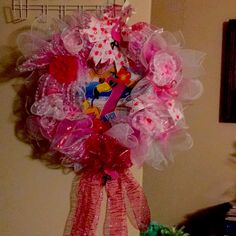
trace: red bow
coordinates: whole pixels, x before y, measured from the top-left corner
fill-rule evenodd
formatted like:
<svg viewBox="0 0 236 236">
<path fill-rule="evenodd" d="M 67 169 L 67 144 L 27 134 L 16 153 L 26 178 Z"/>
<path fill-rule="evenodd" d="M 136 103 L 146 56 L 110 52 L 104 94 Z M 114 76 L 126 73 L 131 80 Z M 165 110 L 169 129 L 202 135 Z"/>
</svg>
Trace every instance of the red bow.
<svg viewBox="0 0 236 236">
<path fill-rule="evenodd" d="M 101 203 L 103 198 L 103 187 L 105 186 L 107 197 L 107 207 L 104 225 L 104 235 L 108 236 L 127 236 L 128 234 L 126 219 L 127 214 L 132 224 L 141 231 L 146 231 L 150 222 L 150 211 L 142 188 L 133 177 L 129 169 L 132 164 L 130 158 L 130 150 L 123 146 L 115 139 L 107 135 L 101 134 L 92 134 L 85 142 L 86 151 L 81 163 L 85 168 L 80 178 L 77 176 L 74 182 L 71 199 L 72 203 L 71 210 L 69 215 L 64 236 L 95 236 L 97 226 L 99 219 Z"/>
</svg>

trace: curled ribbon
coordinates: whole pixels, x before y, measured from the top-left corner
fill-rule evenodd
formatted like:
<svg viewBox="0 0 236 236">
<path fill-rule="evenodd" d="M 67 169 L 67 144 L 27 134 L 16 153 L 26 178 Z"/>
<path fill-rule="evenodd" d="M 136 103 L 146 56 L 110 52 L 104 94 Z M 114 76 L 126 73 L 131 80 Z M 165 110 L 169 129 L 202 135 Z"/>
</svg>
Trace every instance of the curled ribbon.
<svg viewBox="0 0 236 236">
<path fill-rule="evenodd" d="M 95 236 L 100 213 L 101 204 L 103 197 L 103 187 L 105 187 L 107 198 L 106 215 L 104 225 L 104 235 L 109 236 L 127 236 L 128 232 L 126 218 L 126 214 L 134 226 L 142 232 L 147 230 L 150 223 L 150 211 L 142 188 L 133 177 L 129 169 L 132 164 L 130 158 L 130 150 L 120 144 L 116 139 L 104 134 L 93 134 L 85 141 L 86 152 L 84 156 L 81 160 L 81 164 L 85 167 L 81 176 L 76 176 L 73 187 L 71 199 L 72 203 L 70 212 L 65 230 L 65 236 Z"/>
</svg>

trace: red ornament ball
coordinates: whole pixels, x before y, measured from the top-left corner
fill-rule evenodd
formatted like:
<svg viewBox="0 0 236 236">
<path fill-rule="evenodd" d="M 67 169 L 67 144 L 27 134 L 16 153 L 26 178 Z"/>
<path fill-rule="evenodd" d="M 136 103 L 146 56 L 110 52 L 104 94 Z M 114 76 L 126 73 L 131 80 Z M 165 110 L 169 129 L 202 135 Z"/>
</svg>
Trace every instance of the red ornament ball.
<svg viewBox="0 0 236 236">
<path fill-rule="evenodd" d="M 76 80 L 77 79 L 78 63 L 77 57 L 73 56 L 59 55 L 61 56 L 56 56 L 51 62 L 49 66 L 49 72 L 52 77 L 56 79 L 59 83 L 64 84 L 68 84 Z"/>
</svg>

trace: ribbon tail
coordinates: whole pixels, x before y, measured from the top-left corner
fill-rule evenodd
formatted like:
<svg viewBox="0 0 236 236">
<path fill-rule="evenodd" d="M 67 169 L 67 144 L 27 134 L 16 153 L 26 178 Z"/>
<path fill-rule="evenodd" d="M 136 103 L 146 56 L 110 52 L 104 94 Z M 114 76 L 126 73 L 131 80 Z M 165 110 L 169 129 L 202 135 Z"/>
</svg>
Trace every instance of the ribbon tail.
<svg viewBox="0 0 236 236">
<path fill-rule="evenodd" d="M 67 221 L 64 233 L 64 236 L 96 236 L 96 230 L 99 218 L 102 199 L 102 179 L 100 175 L 94 175 L 86 172 L 81 175 L 80 181 L 78 175 L 74 180 L 72 188 L 71 199 L 71 209 Z"/>
<path fill-rule="evenodd" d="M 132 174 L 128 169 L 127 171 L 120 176 L 123 185 L 125 197 L 125 203 L 128 216 L 130 220 L 130 221 L 135 228 L 139 229 L 139 231 L 144 232 L 148 229 L 150 222 L 150 211 L 146 197 L 142 188 L 139 184 L 135 179 Z"/>
<path fill-rule="evenodd" d="M 128 234 L 125 205 L 123 193 L 122 188 L 121 180 L 122 179 L 118 178 L 116 179 L 107 181 L 106 185 L 107 199 L 107 204 L 105 220 L 104 225 L 104 236 L 127 236 Z"/>
</svg>

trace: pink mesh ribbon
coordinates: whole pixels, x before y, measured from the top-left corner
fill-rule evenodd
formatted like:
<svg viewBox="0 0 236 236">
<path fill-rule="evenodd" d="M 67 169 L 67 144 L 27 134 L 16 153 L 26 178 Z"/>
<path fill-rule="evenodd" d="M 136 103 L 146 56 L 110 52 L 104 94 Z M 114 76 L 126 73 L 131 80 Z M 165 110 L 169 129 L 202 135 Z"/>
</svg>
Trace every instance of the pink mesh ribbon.
<svg viewBox="0 0 236 236">
<path fill-rule="evenodd" d="M 126 214 L 128 215 L 131 222 L 135 227 L 141 231 L 146 231 L 150 222 L 150 211 L 143 190 L 134 178 L 129 170 L 131 165 L 129 149 L 123 146 L 115 139 L 107 135 L 97 134 L 92 134 L 87 140 L 85 144 L 86 149 L 86 153 L 81 161 L 85 169 L 79 180 L 77 176 L 72 191 L 72 203 L 71 210 L 66 227 L 65 236 L 95 236 L 97 225 L 99 220 L 101 203 L 103 198 L 103 188 L 104 186 L 107 194 L 107 202 L 106 215 L 104 225 L 104 235 L 109 236 L 127 236 L 128 234 Z"/>
</svg>

